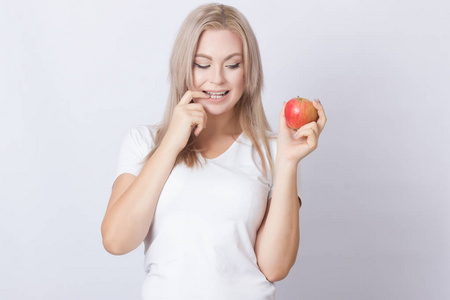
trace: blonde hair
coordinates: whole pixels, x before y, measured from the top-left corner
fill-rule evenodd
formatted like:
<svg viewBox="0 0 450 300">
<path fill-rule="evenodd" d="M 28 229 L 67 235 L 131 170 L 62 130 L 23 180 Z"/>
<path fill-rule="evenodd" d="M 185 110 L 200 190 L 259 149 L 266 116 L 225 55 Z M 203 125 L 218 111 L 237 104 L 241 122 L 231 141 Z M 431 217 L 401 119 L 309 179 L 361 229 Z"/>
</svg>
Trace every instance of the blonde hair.
<svg viewBox="0 0 450 300">
<path fill-rule="evenodd" d="M 263 109 L 261 95 L 263 84 L 263 75 L 258 42 L 245 16 L 233 7 L 220 4 L 206 4 L 197 8 L 190 13 L 182 25 L 175 41 L 170 61 L 170 91 L 163 122 L 159 127 L 155 140 L 155 148 L 148 154 L 147 159 L 151 156 L 161 143 L 170 123 L 174 109 L 186 91 L 193 87 L 193 64 L 200 35 L 206 30 L 229 30 L 237 33 L 241 38 L 243 43 L 245 87 L 241 98 L 234 107 L 235 118 L 239 123 L 240 128 L 250 139 L 262 162 L 263 173 L 267 176 L 267 166 L 261 146 L 264 148 L 270 169 L 272 169 L 273 164 L 271 156 L 267 132 L 271 130 Z M 198 150 L 192 133 L 187 144 L 178 156 L 176 164 L 183 162 L 190 168 L 199 163 Z"/>
</svg>

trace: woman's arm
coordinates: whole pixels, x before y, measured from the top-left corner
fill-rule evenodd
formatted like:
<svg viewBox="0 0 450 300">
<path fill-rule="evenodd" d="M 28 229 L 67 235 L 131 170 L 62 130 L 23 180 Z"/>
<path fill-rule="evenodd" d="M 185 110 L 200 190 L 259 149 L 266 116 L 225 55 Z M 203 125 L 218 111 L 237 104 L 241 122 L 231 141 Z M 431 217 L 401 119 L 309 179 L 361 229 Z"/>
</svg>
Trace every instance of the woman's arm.
<svg viewBox="0 0 450 300">
<path fill-rule="evenodd" d="M 178 154 L 166 148 L 162 144 L 155 152 L 146 163 L 137 177 L 126 173 L 119 176 L 116 180 L 113 186 L 111 195 L 101 228 L 103 240 L 103 244 L 106 250 L 112 254 L 121 255 L 129 252 L 137 248 L 142 242 L 147 234 L 155 212 L 160 193 L 172 169 Z"/>
<path fill-rule="evenodd" d="M 297 195 L 297 166 L 277 160 L 275 164 L 274 183 L 272 197 L 268 202 L 266 213 L 258 232 L 255 249 L 259 267 L 268 280 L 273 282 L 281 280 L 287 276 L 291 268 L 295 262 L 299 246 L 299 211 L 301 204 Z"/>
<path fill-rule="evenodd" d="M 326 117 L 322 106 L 319 101 L 313 101 L 314 105 L 318 111 L 319 117 L 317 121 L 306 124 L 295 132 L 287 127 L 284 115 L 285 104 L 280 113 L 280 126 L 277 144 L 277 153 L 275 161 L 274 180 L 272 196 L 268 203 L 265 216 L 258 231 L 255 247 L 255 251 L 260 269 L 269 281 L 279 281 L 286 277 L 295 262 L 299 246 L 299 209 L 301 205 L 297 189 L 297 167 L 299 162 L 310 153 L 316 149 L 318 144 L 318 138 L 326 123 Z"/>
<path fill-rule="evenodd" d="M 205 93 L 199 92 L 187 91 L 174 110 L 171 123 L 160 145 L 143 167 L 137 177 L 130 174 L 123 174 L 119 176 L 113 186 L 112 192 L 101 228 L 104 247 L 110 253 L 118 255 L 127 253 L 137 248 L 145 238 L 148 233 L 156 209 L 160 194 L 172 170 L 179 152 L 184 148 L 194 127 L 194 134 L 198 135 L 206 125 L 206 113 L 201 105 L 197 103 L 189 103 L 194 98 L 206 98 Z"/>
</svg>

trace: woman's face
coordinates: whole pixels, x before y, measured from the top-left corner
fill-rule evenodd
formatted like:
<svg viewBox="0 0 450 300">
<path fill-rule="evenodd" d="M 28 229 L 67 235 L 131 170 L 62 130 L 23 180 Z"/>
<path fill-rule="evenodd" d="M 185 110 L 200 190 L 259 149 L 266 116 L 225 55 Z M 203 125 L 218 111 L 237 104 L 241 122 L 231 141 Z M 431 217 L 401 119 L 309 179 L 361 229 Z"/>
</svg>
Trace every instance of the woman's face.
<svg viewBox="0 0 450 300">
<path fill-rule="evenodd" d="M 243 46 L 241 38 L 237 33 L 227 30 L 206 30 L 201 34 L 194 60 L 193 71 L 194 89 L 209 94 L 211 98 L 205 99 L 196 99 L 195 101 L 203 105 L 207 113 L 215 115 L 220 115 L 229 112 L 231 113 L 234 106 L 240 99 L 244 90 L 244 73 Z"/>
</svg>

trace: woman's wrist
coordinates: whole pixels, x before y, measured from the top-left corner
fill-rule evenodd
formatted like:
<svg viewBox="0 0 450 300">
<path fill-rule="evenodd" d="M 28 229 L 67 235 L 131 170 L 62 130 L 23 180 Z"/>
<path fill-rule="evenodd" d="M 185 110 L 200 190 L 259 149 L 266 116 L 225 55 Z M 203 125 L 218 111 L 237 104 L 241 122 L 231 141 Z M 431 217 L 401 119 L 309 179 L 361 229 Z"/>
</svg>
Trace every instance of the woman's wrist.
<svg viewBox="0 0 450 300">
<path fill-rule="evenodd" d="M 164 155 L 175 158 L 176 159 L 178 155 L 181 151 L 176 147 L 170 144 L 170 142 L 165 138 L 164 138 L 161 143 L 157 150 L 161 151 Z"/>
<path fill-rule="evenodd" d="M 275 161 L 275 166 L 276 168 L 288 171 L 291 170 L 297 170 L 298 162 L 295 160 L 290 159 L 285 157 L 285 156 L 276 154 L 278 155 L 276 156 Z"/>
<path fill-rule="evenodd" d="M 275 162 L 274 171 L 274 175 L 277 180 L 282 180 L 282 181 L 294 179 L 296 182 L 297 174 L 297 169 L 298 165 L 296 162 L 288 160 L 282 157 L 276 157 Z"/>
</svg>

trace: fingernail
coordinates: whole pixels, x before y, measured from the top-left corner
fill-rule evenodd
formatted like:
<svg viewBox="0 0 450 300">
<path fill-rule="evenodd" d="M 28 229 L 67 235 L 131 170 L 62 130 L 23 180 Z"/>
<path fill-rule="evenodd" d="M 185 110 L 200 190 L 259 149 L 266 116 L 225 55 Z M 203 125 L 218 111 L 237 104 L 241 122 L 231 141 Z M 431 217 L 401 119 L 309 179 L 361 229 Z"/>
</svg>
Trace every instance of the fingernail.
<svg viewBox="0 0 450 300">
<path fill-rule="evenodd" d="M 293 136 L 295 139 L 296 139 L 298 135 L 298 131 L 297 130 Z"/>
<path fill-rule="evenodd" d="M 319 99 L 315 99 L 316 102 L 320 104 L 321 104 L 320 100 Z"/>
</svg>

